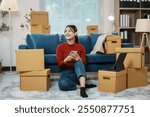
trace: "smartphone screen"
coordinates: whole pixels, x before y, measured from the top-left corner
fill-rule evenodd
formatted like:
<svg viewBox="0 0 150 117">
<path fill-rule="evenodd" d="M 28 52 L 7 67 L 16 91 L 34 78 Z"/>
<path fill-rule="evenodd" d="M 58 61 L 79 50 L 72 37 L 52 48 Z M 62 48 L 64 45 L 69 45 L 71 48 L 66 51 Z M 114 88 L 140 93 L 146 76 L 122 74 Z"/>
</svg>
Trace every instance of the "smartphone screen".
<svg viewBox="0 0 150 117">
<path fill-rule="evenodd" d="M 75 56 L 77 53 L 77 51 L 71 51 L 71 56 Z"/>
</svg>

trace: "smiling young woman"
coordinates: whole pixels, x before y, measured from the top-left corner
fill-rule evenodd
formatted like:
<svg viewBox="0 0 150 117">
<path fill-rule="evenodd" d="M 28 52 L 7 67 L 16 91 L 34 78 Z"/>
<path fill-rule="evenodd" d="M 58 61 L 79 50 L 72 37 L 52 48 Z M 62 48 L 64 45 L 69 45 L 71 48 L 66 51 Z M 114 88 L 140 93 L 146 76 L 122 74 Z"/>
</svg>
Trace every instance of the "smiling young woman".
<svg viewBox="0 0 150 117">
<path fill-rule="evenodd" d="M 95 87 L 95 85 L 85 85 L 86 79 L 87 78 L 85 69 L 86 59 L 86 53 L 85 49 L 83 45 L 79 44 L 79 40 L 77 34 L 77 29 L 75 25 L 67 25 L 65 29 L 64 34 L 66 38 L 67 42 L 59 45 L 57 48 L 56 55 L 58 63 L 58 65 L 62 70 L 58 85 L 59 85 L 60 90 L 64 91 L 75 90 L 79 88 L 80 89 L 80 93 L 81 97 L 85 98 L 89 96 L 87 95 L 86 91 L 86 88 Z"/>
</svg>

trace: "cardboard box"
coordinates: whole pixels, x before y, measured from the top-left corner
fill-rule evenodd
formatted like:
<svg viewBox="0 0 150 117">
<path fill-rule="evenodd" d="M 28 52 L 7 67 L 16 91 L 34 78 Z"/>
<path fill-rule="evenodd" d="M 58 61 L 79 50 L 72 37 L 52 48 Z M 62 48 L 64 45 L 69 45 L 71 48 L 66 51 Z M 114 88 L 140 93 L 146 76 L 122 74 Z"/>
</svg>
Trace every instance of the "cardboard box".
<svg viewBox="0 0 150 117">
<path fill-rule="evenodd" d="M 123 90 L 126 89 L 126 80 L 127 70 L 123 70 L 119 72 L 111 71 L 107 71 L 99 70 L 98 73 L 98 91 L 105 92 L 110 92 L 115 93 Z"/>
<path fill-rule="evenodd" d="M 39 11 L 41 12 L 37 11 L 33 11 L 32 13 L 31 11 L 31 23 L 30 21 L 31 25 L 39 24 L 40 25 L 48 26 L 49 25 L 49 21 L 48 18 L 49 20 L 48 16 L 48 12 L 43 12 Z"/>
<path fill-rule="evenodd" d="M 127 79 L 127 86 L 128 88 L 142 86 L 146 86 L 148 83 L 148 68 L 146 67 L 142 68 L 139 69 L 137 67 L 136 69 L 134 68 L 130 68 L 126 69 L 128 70 Z"/>
<path fill-rule="evenodd" d="M 31 26 L 31 34 L 50 34 L 50 26 L 38 25 L 34 25 L 36 24 L 32 25 Z"/>
<path fill-rule="evenodd" d="M 121 37 L 120 36 L 116 36 L 112 35 L 114 36 L 110 35 L 112 36 L 107 36 L 106 41 L 105 45 L 106 43 L 106 53 L 109 54 L 115 53 L 115 49 L 118 47 L 121 48 Z"/>
<path fill-rule="evenodd" d="M 50 86 L 50 69 L 44 69 L 46 70 L 38 71 L 22 72 L 20 72 L 20 90 L 29 91 L 48 91 Z"/>
<path fill-rule="evenodd" d="M 30 49 L 26 50 L 16 50 L 16 71 L 20 71 L 18 72 L 25 71 L 33 71 L 40 70 L 44 70 L 45 66 L 44 65 L 44 49 Z"/>
<path fill-rule="evenodd" d="M 144 56 L 144 48 L 116 48 L 116 52 L 118 57 L 119 53 L 126 52 L 127 52 L 127 55 L 125 59 L 124 64 L 126 68 L 143 68 L 145 63 Z"/>
<path fill-rule="evenodd" d="M 87 28 L 87 33 L 88 35 L 92 33 L 98 33 L 98 25 L 88 25 Z"/>
</svg>

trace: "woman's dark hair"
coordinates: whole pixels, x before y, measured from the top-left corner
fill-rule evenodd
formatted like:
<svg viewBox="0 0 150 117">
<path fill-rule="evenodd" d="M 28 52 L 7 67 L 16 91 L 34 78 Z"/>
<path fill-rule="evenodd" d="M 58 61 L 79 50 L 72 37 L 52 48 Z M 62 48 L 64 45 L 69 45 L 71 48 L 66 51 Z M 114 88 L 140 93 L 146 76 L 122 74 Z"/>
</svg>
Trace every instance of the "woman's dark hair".
<svg viewBox="0 0 150 117">
<path fill-rule="evenodd" d="M 65 31 L 68 26 L 72 31 L 77 32 L 78 31 L 76 26 L 74 25 L 67 25 L 65 29 Z M 77 35 L 75 37 L 75 42 L 78 43 L 79 43 L 79 39 Z"/>
</svg>

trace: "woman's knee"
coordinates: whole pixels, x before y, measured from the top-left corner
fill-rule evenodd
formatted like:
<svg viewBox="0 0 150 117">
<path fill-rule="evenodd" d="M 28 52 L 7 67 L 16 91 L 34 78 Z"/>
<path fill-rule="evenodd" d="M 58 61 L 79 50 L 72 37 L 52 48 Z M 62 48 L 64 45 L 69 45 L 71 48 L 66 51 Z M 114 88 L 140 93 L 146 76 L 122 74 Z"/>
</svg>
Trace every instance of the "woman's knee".
<svg viewBox="0 0 150 117">
<path fill-rule="evenodd" d="M 84 65 L 82 61 L 80 60 L 76 62 L 75 65 Z"/>
<path fill-rule="evenodd" d="M 58 85 L 59 85 L 59 89 L 63 91 L 68 91 L 69 89 L 69 85 L 67 81 L 65 80 L 59 80 Z"/>
</svg>

